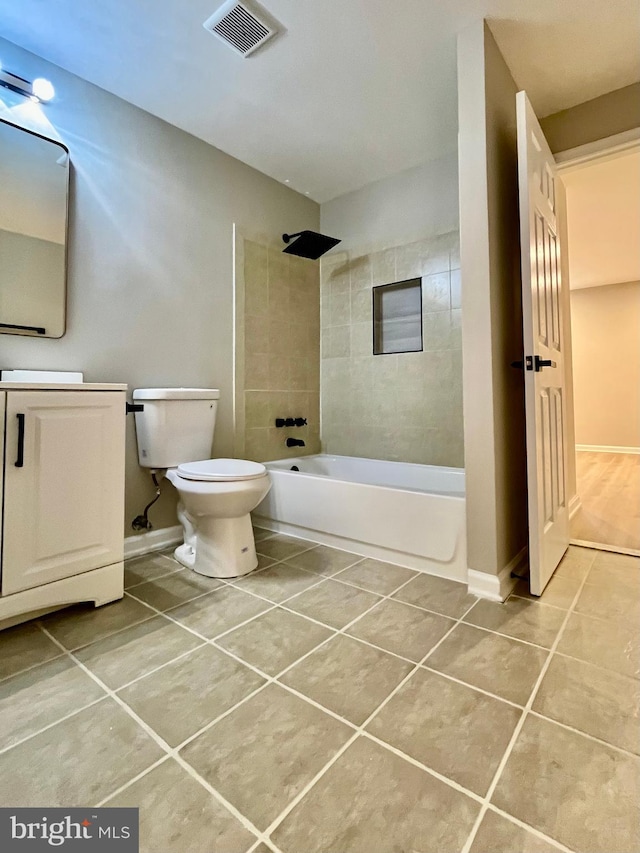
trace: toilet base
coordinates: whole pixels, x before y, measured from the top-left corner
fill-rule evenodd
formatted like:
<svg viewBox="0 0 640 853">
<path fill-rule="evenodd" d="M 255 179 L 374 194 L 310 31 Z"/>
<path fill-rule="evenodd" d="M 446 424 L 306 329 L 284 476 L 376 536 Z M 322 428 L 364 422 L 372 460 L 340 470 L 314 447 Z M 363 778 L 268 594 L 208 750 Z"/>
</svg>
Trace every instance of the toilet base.
<svg viewBox="0 0 640 853">
<path fill-rule="evenodd" d="M 201 516 L 190 521 L 195 522 L 191 535 L 186 536 L 187 541 L 175 549 L 174 556 L 182 565 L 208 577 L 221 578 L 231 578 L 245 575 L 257 568 L 258 563 L 250 514 L 237 518 L 214 518 Z"/>
</svg>

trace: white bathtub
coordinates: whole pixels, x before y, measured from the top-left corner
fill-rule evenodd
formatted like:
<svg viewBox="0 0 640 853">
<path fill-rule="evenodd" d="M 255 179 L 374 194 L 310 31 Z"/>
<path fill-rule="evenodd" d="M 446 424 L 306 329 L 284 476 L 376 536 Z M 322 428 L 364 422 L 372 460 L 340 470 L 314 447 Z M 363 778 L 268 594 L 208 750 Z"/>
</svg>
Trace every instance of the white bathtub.
<svg viewBox="0 0 640 853">
<path fill-rule="evenodd" d="M 266 528 L 459 581 L 467 582 L 465 519 L 464 470 L 459 469 L 320 454 L 265 463 L 272 480 L 271 491 L 253 513 L 254 524 Z M 300 471 L 290 470 L 295 464 Z"/>
</svg>

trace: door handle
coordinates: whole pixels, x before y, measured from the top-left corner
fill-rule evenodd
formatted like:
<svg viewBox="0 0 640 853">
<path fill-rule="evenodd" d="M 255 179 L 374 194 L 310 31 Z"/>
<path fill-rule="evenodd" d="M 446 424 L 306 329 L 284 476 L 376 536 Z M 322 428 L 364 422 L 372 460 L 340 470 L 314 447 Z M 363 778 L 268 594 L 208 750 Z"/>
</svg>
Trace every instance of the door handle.
<svg viewBox="0 0 640 853">
<path fill-rule="evenodd" d="M 24 450 L 25 428 L 25 414 L 19 412 L 16 416 L 18 420 L 18 435 L 17 456 L 15 466 L 20 468 L 24 466 Z"/>
<path fill-rule="evenodd" d="M 542 359 L 537 355 L 533 356 L 526 356 L 525 361 L 527 371 L 531 371 L 540 372 L 543 368 L 548 367 L 554 368 L 557 366 L 555 361 L 548 359 Z"/>
<path fill-rule="evenodd" d="M 547 367 L 556 368 L 556 362 L 552 360 L 548 359 L 541 359 L 537 354 L 535 357 L 535 371 L 538 372 Z"/>
</svg>

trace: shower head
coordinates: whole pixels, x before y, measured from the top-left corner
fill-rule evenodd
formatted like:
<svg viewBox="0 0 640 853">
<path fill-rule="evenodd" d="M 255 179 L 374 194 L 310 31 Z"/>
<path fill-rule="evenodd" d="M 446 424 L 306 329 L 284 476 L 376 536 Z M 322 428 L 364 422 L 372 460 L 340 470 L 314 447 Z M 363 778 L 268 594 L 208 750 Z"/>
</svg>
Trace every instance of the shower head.
<svg viewBox="0 0 640 853">
<path fill-rule="evenodd" d="M 341 241 L 338 239 L 330 237 L 309 230 L 305 230 L 291 235 L 283 234 L 283 241 L 288 244 L 291 240 L 295 241 L 282 250 L 283 252 L 314 260 L 319 258 Z"/>
</svg>

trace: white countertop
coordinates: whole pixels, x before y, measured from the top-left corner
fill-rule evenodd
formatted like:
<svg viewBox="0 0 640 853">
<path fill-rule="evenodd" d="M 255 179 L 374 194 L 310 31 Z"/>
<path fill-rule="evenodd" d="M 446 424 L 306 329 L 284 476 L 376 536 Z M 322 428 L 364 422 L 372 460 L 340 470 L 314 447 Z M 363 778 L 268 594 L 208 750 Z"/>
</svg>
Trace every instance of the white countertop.
<svg viewBox="0 0 640 853">
<path fill-rule="evenodd" d="M 88 391 L 127 391 L 128 384 L 116 383 L 89 383 L 85 382 L 81 383 L 45 382 L 20 382 L 0 381 L 0 390 L 23 390 L 46 391 L 73 391 L 77 392 Z"/>
</svg>

